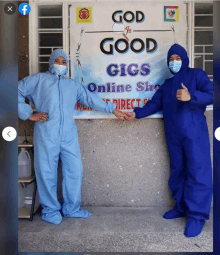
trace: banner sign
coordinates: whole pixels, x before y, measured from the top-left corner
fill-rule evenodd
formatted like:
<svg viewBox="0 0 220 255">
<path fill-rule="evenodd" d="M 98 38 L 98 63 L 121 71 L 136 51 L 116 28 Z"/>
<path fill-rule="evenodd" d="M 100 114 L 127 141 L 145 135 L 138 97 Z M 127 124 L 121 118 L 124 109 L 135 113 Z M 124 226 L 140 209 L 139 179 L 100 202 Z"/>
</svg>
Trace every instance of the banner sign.
<svg viewBox="0 0 220 255">
<path fill-rule="evenodd" d="M 167 66 L 167 53 L 170 46 L 176 42 L 186 48 L 186 35 L 187 31 L 186 16 L 186 5 L 182 3 L 177 3 L 172 6 L 167 5 L 166 3 L 146 2 L 91 2 L 89 3 L 72 3 L 70 14 L 70 34 L 71 68 L 72 78 L 80 82 L 92 92 L 97 94 L 102 99 L 116 104 L 117 109 L 124 111 L 133 111 L 134 107 L 142 107 L 153 95 L 159 87 L 166 79 L 172 76 Z M 75 118 L 112 118 L 114 115 L 105 113 L 94 111 L 78 103 L 76 111 Z M 149 117 L 161 117 L 162 113 L 158 113 Z"/>
</svg>

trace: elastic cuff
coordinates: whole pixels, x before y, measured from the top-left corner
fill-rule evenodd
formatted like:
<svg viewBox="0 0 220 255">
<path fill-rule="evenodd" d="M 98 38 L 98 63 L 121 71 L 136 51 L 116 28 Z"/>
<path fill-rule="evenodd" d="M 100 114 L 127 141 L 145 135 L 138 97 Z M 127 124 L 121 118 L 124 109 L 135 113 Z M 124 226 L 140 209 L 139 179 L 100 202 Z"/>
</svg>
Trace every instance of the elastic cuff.
<svg viewBox="0 0 220 255">
<path fill-rule="evenodd" d="M 135 107 L 133 112 L 135 112 L 135 118 L 137 119 L 141 118 L 138 116 L 138 113 L 140 108 L 139 107 Z"/>
<path fill-rule="evenodd" d="M 191 99 L 187 102 L 194 103 L 196 98 L 193 92 L 191 95 L 190 93 Z"/>
<path fill-rule="evenodd" d="M 33 109 L 31 112 L 26 115 L 28 116 L 26 120 L 29 120 L 30 117 L 33 113 Z"/>
<path fill-rule="evenodd" d="M 116 109 L 116 105 L 112 103 L 113 106 L 111 107 L 113 107 L 112 112 L 112 114 L 115 109 Z"/>
</svg>

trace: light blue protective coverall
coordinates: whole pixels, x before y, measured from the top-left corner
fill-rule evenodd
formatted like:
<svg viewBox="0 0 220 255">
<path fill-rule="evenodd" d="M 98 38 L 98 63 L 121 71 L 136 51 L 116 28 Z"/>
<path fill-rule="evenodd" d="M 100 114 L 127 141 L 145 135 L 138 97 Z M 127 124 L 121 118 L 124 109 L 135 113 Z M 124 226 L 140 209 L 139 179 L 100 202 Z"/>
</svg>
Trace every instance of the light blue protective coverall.
<svg viewBox="0 0 220 255">
<path fill-rule="evenodd" d="M 88 217 L 92 214 L 84 210 L 80 209 L 81 199 L 82 165 L 79 145 L 77 135 L 77 129 L 73 115 L 78 101 L 94 110 L 103 112 L 112 113 L 116 106 L 109 102 L 106 103 L 95 94 L 89 91 L 86 87 L 72 79 L 63 76 L 67 74 L 68 68 L 68 57 L 63 50 L 59 49 L 51 53 L 49 64 L 49 71 L 45 73 L 38 73 L 27 77 L 19 81 L 18 92 L 18 116 L 23 120 L 27 120 L 33 112 L 29 104 L 25 104 L 25 97 L 29 98 L 35 105 L 37 112 L 46 112 L 49 116 L 49 120 L 43 123 L 36 122 L 34 129 L 34 164 L 37 181 L 39 196 L 42 207 L 42 219 L 55 224 L 59 224 L 62 219 L 60 212 L 61 206 L 57 198 L 57 170 L 59 157 L 61 159 L 63 175 L 63 199 L 62 212 L 65 217 Z M 64 57 L 67 64 L 67 68 L 65 74 L 58 77 L 54 69 L 54 60 L 60 56 Z"/>
<path fill-rule="evenodd" d="M 141 108 L 135 108 L 136 119 L 146 117 L 163 109 L 164 122 L 166 139 L 169 152 L 171 173 L 169 181 L 169 186 L 172 192 L 172 196 L 176 201 L 176 207 L 180 212 L 184 212 L 188 218 L 192 218 L 198 220 L 208 220 L 209 218 L 212 196 L 212 170 L 209 137 L 205 114 L 206 106 L 213 103 L 213 85 L 210 81 L 207 75 L 203 70 L 195 68 L 189 68 L 189 61 L 186 50 L 178 44 L 173 44 L 168 52 L 167 59 L 168 67 L 170 57 L 174 54 L 179 55 L 182 61 L 182 65 L 180 71 L 174 74 L 172 78 L 166 80 L 155 93 L 151 100 Z M 186 102 L 178 100 L 176 96 L 177 90 L 182 89 L 181 82 L 185 85 L 191 96 L 191 100 Z"/>
</svg>

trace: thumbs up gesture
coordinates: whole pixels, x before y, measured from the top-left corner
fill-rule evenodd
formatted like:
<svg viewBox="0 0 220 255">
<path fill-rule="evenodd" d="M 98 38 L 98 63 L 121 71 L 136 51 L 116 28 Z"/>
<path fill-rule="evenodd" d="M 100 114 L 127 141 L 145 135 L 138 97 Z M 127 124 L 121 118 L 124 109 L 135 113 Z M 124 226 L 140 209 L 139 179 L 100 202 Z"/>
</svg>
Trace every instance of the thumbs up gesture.
<svg viewBox="0 0 220 255">
<path fill-rule="evenodd" d="M 189 101 L 191 100 L 191 96 L 189 92 L 188 91 L 188 90 L 184 85 L 182 82 L 181 85 L 183 89 L 181 89 L 177 90 L 177 92 L 176 96 L 178 100 L 183 101 Z"/>
</svg>

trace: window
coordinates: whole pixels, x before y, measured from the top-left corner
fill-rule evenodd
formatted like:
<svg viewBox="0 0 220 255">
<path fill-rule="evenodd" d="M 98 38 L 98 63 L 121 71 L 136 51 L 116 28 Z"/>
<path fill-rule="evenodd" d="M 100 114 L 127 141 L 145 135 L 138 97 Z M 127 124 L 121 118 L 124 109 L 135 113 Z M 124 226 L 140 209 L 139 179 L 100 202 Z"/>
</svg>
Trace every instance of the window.
<svg viewBox="0 0 220 255">
<path fill-rule="evenodd" d="M 69 52 L 69 44 L 68 9 L 68 2 L 59 2 L 56 0 L 50 1 L 52 0 L 46 1 L 40 0 L 34 2 L 30 0 L 31 10 L 31 14 L 33 14 L 29 16 L 29 44 L 30 60 L 29 69 L 31 74 L 48 71 L 49 67 L 49 58 L 51 53 L 55 50 L 59 48 L 63 48 L 65 52 Z"/>
<path fill-rule="evenodd" d="M 38 48 L 38 68 L 39 72 L 44 72 L 48 71 L 49 65 L 49 59 L 50 55 L 54 50 L 59 48 L 63 48 L 63 37 L 62 14 L 62 5 L 52 6 L 47 6 L 43 5 L 45 6 L 38 6 L 38 43 L 39 41 Z"/>
<path fill-rule="evenodd" d="M 195 3 L 195 27 L 194 31 L 195 35 L 194 50 L 194 67 L 204 69 L 212 82 L 213 80 L 213 3 Z"/>
</svg>

